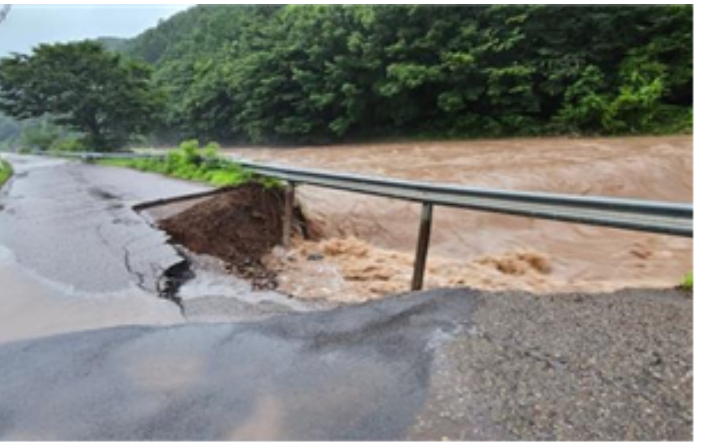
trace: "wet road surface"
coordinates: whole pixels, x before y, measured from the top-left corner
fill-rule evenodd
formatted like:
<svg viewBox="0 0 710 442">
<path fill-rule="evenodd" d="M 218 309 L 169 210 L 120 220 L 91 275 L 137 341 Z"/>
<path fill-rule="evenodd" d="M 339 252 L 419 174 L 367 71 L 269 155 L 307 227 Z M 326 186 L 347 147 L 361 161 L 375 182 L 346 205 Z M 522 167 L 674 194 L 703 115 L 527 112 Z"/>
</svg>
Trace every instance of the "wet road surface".
<svg viewBox="0 0 710 442">
<path fill-rule="evenodd" d="M 12 344 L 0 349 L 0 427 L 0 437 L 12 439 L 241 439 L 259 438 L 328 439 L 393 439 L 405 437 L 415 414 L 426 398 L 430 352 L 427 347 L 440 335 L 451 331 L 470 317 L 476 297 L 462 290 L 434 300 L 435 294 L 324 314 L 316 313 L 281 317 L 254 324 L 195 326 L 164 328 L 133 327 L 67 335 L 40 341 Z M 27 376 L 28 366 L 35 373 Z"/>
<path fill-rule="evenodd" d="M 156 283 L 164 270 L 182 260 L 173 247 L 165 243 L 166 235 L 152 227 L 131 209 L 132 205 L 143 201 L 204 191 L 204 186 L 116 168 L 106 168 L 53 159 L 22 156 L 11 156 L 15 175 L 0 192 L 0 298 L 3 307 L 0 311 L 0 342 L 64 332 L 127 324 L 169 324 L 184 321 L 178 306 L 157 296 Z"/>
<path fill-rule="evenodd" d="M 50 280 L 70 287 L 76 291 L 91 293 L 113 292 L 137 286 L 148 291 L 154 290 L 157 278 L 163 271 L 181 260 L 173 248 L 165 243 L 166 235 L 152 228 L 131 209 L 131 205 L 144 201 L 204 191 L 207 187 L 177 180 L 159 179 L 154 176 L 117 168 L 98 167 L 52 159 L 24 157 L 12 159 L 15 175 L 2 199 L 3 208 L 0 212 L 0 245 L 11 250 L 19 264 Z"/>
<path fill-rule="evenodd" d="M 128 324 L 171 324 L 185 322 L 209 322 L 262 319 L 275 314 L 321 308 L 325 306 L 293 300 L 274 292 L 253 292 L 249 283 L 224 274 L 221 264 L 212 259 L 177 250 L 162 231 L 153 227 L 148 219 L 157 218 L 189 206 L 188 202 L 152 209 L 139 215 L 131 208 L 138 203 L 205 192 L 213 189 L 203 185 L 120 168 L 104 167 L 42 157 L 10 156 L 16 173 L 0 195 L 0 297 L 3 307 L 0 311 L 0 342 L 73 331 Z M 159 297 L 160 289 L 166 286 L 165 271 L 176 265 L 183 266 L 186 257 L 190 261 L 192 278 L 180 288 L 181 306 Z"/>
<path fill-rule="evenodd" d="M 678 292 L 626 292 L 604 296 L 565 295 L 544 298 L 523 294 L 484 294 L 462 289 L 425 292 L 324 312 L 296 313 L 243 324 L 196 324 L 165 327 L 121 327 L 0 345 L 0 439 L 286 439 L 305 440 L 376 439 L 692 439 L 692 301 Z"/>
</svg>

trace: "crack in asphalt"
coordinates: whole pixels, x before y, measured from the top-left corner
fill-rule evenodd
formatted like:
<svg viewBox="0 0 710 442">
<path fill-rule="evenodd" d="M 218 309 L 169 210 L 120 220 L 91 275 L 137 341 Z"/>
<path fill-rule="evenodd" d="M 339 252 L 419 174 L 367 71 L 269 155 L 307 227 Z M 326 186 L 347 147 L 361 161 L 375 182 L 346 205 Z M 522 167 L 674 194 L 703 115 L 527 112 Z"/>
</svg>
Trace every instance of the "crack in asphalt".
<svg viewBox="0 0 710 442">
<path fill-rule="evenodd" d="M 171 301 L 179 307 L 181 315 L 187 320 L 187 316 L 182 298 L 179 295 L 180 287 L 189 280 L 195 277 L 190 260 L 182 253 L 179 249 L 175 248 L 176 253 L 183 259 L 164 270 L 156 280 L 156 288 L 161 298 Z M 160 286 L 162 281 L 163 287 Z"/>
<path fill-rule="evenodd" d="M 122 253 L 124 266 L 127 272 L 137 279 L 137 286 L 142 290 L 148 293 L 157 293 L 160 298 L 173 302 L 178 307 L 182 317 L 186 319 L 185 307 L 178 293 L 182 284 L 193 277 L 189 261 L 178 248 L 173 245 L 166 239 L 163 244 L 172 248 L 181 259 L 165 269 L 152 262 L 148 263 L 154 279 L 154 287 L 148 287 L 146 282 L 147 276 L 132 266 L 131 257 L 133 252 L 129 249 L 131 245 L 142 240 L 148 236 L 139 236 L 131 239 L 120 246 Z M 145 223 L 153 230 L 158 230 L 137 213 L 139 220 L 129 220 L 121 216 L 121 211 L 126 209 L 125 205 L 111 206 L 107 208 L 113 219 L 112 223 L 127 225 L 134 223 Z M 95 195 L 111 195 L 111 199 L 120 198 L 102 189 L 93 188 Z"/>
<path fill-rule="evenodd" d="M 136 285 L 143 291 L 150 293 L 149 289 L 145 287 L 145 276 L 140 272 L 133 269 L 130 263 L 130 253 L 127 247 L 127 243 L 118 247 L 106 238 L 102 231 L 104 224 L 98 224 L 94 229 L 97 236 L 104 245 L 111 249 L 115 249 L 120 248 L 122 251 L 122 262 L 127 272 L 137 280 Z"/>
<path fill-rule="evenodd" d="M 145 286 L 146 276 L 141 272 L 133 268 L 131 264 L 131 259 L 130 252 L 127 246 L 123 245 L 121 248 L 123 252 L 123 260 L 124 266 L 129 274 L 133 275 L 137 280 L 137 286 L 142 290 L 149 293 L 152 291 Z"/>
<path fill-rule="evenodd" d="M 175 267 L 187 264 L 189 269 L 189 261 L 181 254 L 179 250 L 173 247 L 176 253 L 184 259 L 179 261 L 166 269 L 162 269 L 155 263 L 149 263 L 152 273 L 155 277 L 155 286 L 152 288 L 147 286 L 146 282 L 147 278 L 145 274 L 134 267 L 131 261 L 132 253 L 130 249 L 131 245 L 145 238 L 144 236 L 133 238 L 123 244 L 117 245 L 111 242 L 101 230 L 106 226 L 103 224 L 99 224 L 94 227 L 95 232 L 101 243 L 107 247 L 114 250 L 120 250 L 124 268 L 135 281 L 137 287 L 143 291 L 152 294 L 157 293 L 159 297 L 170 301 L 177 305 L 183 318 L 186 318 L 185 309 L 181 299 L 177 294 L 180 286 L 184 281 L 179 274 L 178 278 L 169 274 Z M 112 216 L 114 221 L 122 219 L 109 207 L 109 212 Z M 167 281 L 167 288 L 161 288 L 161 281 Z M 166 240 L 165 245 L 171 246 Z"/>
</svg>

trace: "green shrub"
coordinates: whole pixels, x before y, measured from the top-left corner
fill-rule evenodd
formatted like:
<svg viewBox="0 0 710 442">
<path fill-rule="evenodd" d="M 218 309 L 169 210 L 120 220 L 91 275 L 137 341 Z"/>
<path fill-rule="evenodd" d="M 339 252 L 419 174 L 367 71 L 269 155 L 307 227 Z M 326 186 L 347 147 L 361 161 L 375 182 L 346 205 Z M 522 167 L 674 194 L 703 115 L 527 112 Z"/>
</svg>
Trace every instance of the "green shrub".
<svg viewBox="0 0 710 442">
<path fill-rule="evenodd" d="M 13 174 L 13 170 L 9 162 L 8 162 L 4 160 L 0 160 L 0 187 L 6 183 L 12 175 Z"/>
<path fill-rule="evenodd" d="M 207 181 L 211 184 L 218 186 L 226 186 L 239 184 L 239 183 L 244 181 L 241 175 L 232 171 L 214 171 L 210 172 L 206 181 Z"/>
<path fill-rule="evenodd" d="M 99 159 L 95 161 L 96 164 L 108 166 L 121 167 L 133 167 L 133 162 L 135 160 L 120 158 L 113 158 L 109 159 Z"/>
<path fill-rule="evenodd" d="M 80 139 L 76 138 L 66 138 L 64 139 L 58 139 L 53 142 L 50 147 L 50 151 L 57 151 L 61 152 L 72 151 L 83 151 L 88 150 L 85 145 Z"/>
<path fill-rule="evenodd" d="M 172 150 L 165 156 L 151 158 L 129 159 L 110 159 L 100 160 L 99 164 L 114 166 L 127 167 L 146 172 L 153 172 L 188 180 L 204 182 L 217 186 L 231 186 L 257 179 L 251 172 L 247 171 L 237 164 L 220 157 L 219 152 L 219 146 L 215 143 L 210 143 L 201 148 L 197 140 L 189 140 L 181 143 L 177 149 Z M 266 186 L 272 186 L 279 185 L 278 179 L 258 178 Z"/>
<path fill-rule="evenodd" d="M 683 277 L 679 286 L 681 289 L 689 291 L 693 291 L 693 273 L 692 271 L 688 273 Z"/>
</svg>

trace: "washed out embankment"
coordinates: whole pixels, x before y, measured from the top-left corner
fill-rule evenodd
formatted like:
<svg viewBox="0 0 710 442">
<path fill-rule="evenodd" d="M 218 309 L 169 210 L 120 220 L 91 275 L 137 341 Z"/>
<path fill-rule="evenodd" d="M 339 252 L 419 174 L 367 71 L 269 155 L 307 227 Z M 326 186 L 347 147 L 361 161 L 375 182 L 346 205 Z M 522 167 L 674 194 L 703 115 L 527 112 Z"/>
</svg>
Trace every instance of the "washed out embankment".
<svg viewBox="0 0 710 442">
<path fill-rule="evenodd" d="M 603 138 L 548 138 L 446 142 L 418 142 L 290 148 L 227 148 L 230 154 L 255 160 L 303 167 L 435 182 L 444 182 L 494 188 L 682 202 L 693 202 L 693 138 L 684 136 Z M 607 292 L 629 287 L 673 287 L 693 265 L 693 243 L 691 239 L 436 206 L 425 286 L 430 288 L 459 284 L 487 290 L 521 289 L 538 293 L 555 293 L 564 291 Z M 303 242 L 287 253 L 278 250 L 275 257 L 281 269 L 279 279 L 284 290 L 315 293 L 354 289 L 353 297 L 380 297 L 384 292 L 408 290 L 418 229 L 420 205 L 408 202 L 304 185 L 297 188 L 297 197 L 310 224 L 326 242 Z"/>
<path fill-rule="evenodd" d="M 692 136 L 604 139 L 543 139 L 429 143 L 410 143 L 289 149 L 235 149 L 240 156 L 307 167 L 438 182 L 452 182 L 487 187 L 684 202 L 692 201 Z M 437 206 L 434 210 L 434 223 L 424 288 L 466 286 L 488 291 L 521 290 L 544 294 L 570 291 L 609 292 L 624 288 L 665 288 L 674 286 L 692 266 L 692 239 L 457 209 Z M 217 256 L 230 264 L 246 235 L 240 223 L 257 222 L 262 229 L 260 216 L 268 212 L 271 229 L 263 244 L 237 274 L 249 277 L 256 273 L 257 286 L 273 287 L 298 297 L 358 302 L 409 290 L 418 225 L 420 205 L 414 203 L 304 185 L 297 188 L 297 203 L 308 222 L 308 234 L 321 240 L 295 238 L 290 251 L 279 247 L 282 198 L 272 198 L 270 210 L 259 209 L 255 215 L 235 215 L 238 206 L 212 202 L 193 213 L 189 229 L 213 239 L 197 239 L 191 250 Z M 230 240 L 221 223 L 236 231 Z M 209 250 L 209 240 L 217 250 Z M 173 237 L 181 243 L 179 233 Z"/>
<path fill-rule="evenodd" d="M 317 239 L 317 227 L 305 219 L 297 207 L 295 216 L 297 220 L 292 249 L 286 250 L 280 244 L 282 232 L 283 190 L 278 188 L 266 188 L 256 183 L 248 183 L 216 196 L 203 200 L 157 223 L 169 233 L 173 241 L 194 253 L 214 256 L 224 262 L 226 270 L 240 277 L 250 280 L 254 289 L 278 290 L 298 298 L 353 303 L 376 299 L 409 290 L 413 261 L 411 254 L 377 248 L 357 238 L 329 238 Z M 552 264 L 549 258 L 534 251 L 516 251 L 493 256 L 484 256 L 469 262 L 452 259 L 432 258 L 429 262 L 426 287 L 466 286 L 490 290 L 518 289 L 539 292 L 555 287 L 564 288 L 566 282 L 557 280 L 551 275 Z"/>
<path fill-rule="evenodd" d="M 158 222 L 159 226 L 170 234 L 173 241 L 182 245 L 194 253 L 212 255 L 225 262 L 227 270 L 239 276 L 251 280 L 254 289 L 272 289 L 276 287 L 276 273 L 262 262 L 262 257 L 269 253 L 273 247 L 280 243 L 282 235 L 282 217 L 284 201 L 283 190 L 277 187 L 266 187 L 258 183 L 245 183 L 231 190 L 201 202 L 177 214 Z"/>
</svg>

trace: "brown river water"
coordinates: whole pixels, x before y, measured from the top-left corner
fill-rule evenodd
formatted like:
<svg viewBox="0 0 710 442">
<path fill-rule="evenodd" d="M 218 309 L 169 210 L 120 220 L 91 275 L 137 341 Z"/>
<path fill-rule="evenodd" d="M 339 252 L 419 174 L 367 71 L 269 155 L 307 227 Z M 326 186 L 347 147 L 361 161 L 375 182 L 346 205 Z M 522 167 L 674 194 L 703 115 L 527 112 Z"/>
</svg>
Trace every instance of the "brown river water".
<svg viewBox="0 0 710 442">
<path fill-rule="evenodd" d="M 230 154 L 263 161 L 330 170 L 438 182 L 459 183 L 495 188 L 689 202 L 693 200 L 693 138 L 689 136 L 589 138 L 547 138 L 445 142 L 418 142 L 290 148 L 226 148 Z M 486 290 L 520 289 L 540 293 L 579 291 L 605 292 L 627 287 L 667 287 L 675 285 L 693 265 L 693 243 L 690 239 L 448 208 L 436 207 L 425 287 L 464 285 Z M 270 265 L 280 270 L 280 288 L 295 295 L 357 302 L 407 290 L 411 276 L 413 255 L 418 230 L 419 204 L 302 185 L 297 192 L 299 202 L 310 220 L 324 236 L 319 242 L 301 241 L 290 251 L 276 250 L 269 258 Z"/>
</svg>

